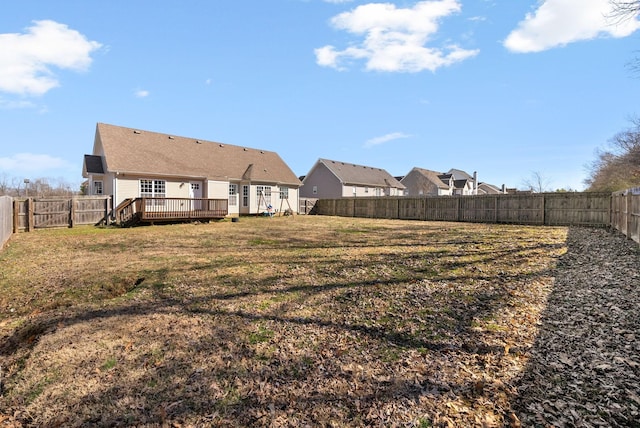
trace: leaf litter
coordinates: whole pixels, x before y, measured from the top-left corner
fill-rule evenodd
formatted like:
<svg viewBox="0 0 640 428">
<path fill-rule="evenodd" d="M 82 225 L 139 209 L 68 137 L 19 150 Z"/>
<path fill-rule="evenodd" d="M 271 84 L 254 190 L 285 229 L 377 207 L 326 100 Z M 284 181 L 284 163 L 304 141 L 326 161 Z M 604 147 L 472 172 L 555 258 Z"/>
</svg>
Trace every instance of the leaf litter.
<svg viewBox="0 0 640 428">
<path fill-rule="evenodd" d="M 0 354 L 2 393 L 0 400 L 0 426 L 397 426 L 633 426 L 639 422 L 639 248 L 607 230 L 310 217 L 243 220 L 239 222 L 103 230 L 47 231 L 17 235 L 1 255 Z"/>
</svg>

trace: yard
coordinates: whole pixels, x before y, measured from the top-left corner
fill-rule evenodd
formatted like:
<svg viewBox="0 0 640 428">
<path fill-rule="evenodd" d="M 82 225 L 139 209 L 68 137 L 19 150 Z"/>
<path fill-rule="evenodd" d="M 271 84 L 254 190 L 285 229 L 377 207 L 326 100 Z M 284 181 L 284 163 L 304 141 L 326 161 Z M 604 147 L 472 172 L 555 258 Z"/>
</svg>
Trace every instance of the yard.
<svg viewBox="0 0 640 428">
<path fill-rule="evenodd" d="M 15 235 L 0 256 L 0 426 L 417 426 L 640 426 L 640 252 L 637 245 L 605 230 L 300 216 L 272 218 L 255 217 L 207 224 L 185 224 L 124 229 L 88 227 L 46 230 Z"/>
</svg>

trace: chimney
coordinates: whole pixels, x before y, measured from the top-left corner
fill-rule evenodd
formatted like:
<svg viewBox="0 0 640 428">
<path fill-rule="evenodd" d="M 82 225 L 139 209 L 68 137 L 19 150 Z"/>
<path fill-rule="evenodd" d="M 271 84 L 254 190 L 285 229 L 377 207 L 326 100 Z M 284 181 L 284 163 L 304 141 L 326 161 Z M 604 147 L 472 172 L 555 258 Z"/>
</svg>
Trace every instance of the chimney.
<svg viewBox="0 0 640 428">
<path fill-rule="evenodd" d="M 474 171 L 473 176 L 473 194 L 476 195 L 477 195 L 478 189 L 477 172 L 475 171 Z"/>
<path fill-rule="evenodd" d="M 504 184 L 502 184 L 502 189 L 501 189 L 503 194 L 506 194 L 507 193 L 506 189 L 506 185 Z"/>
</svg>

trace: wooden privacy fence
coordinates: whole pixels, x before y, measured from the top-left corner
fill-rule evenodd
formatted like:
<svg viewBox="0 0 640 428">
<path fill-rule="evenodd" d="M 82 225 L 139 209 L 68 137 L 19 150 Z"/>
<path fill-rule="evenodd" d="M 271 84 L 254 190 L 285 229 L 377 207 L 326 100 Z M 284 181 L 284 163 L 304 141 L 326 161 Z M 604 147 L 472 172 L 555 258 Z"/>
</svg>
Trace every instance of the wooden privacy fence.
<svg viewBox="0 0 640 428">
<path fill-rule="evenodd" d="M 612 195 L 611 222 L 612 227 L 618 230 L 629 238 L 640 243 L 640 187 L 629 189 L 621 192 L 617 192 Z"/>
<path fill-rule="evenodd" d="M 505 223 L 543 225 L 575 225 L 607 227 L 611 225 L 611 203 L 612 195 L 608 193 L 571 193 L 545 193 L 535 194 L 460 196 L 356 198 L 319 199 L 316 206 L 317 214 L 353 217 L 423 220 L 430 221 L 480 222 L 493 223 Z"/>
<path fill-rule="evenodd" d="M 77 197 L 71 198 L 37 199 L 30 198 L 24 199 L 15 199 L 13 209 L 13 231 L 25 230 L 30 231 L 37 228 L 60 227 L 71 227 L 78 225 L 96 224 L 107 220 L 112 210 L 111 196 L 102 196 L 100 197 Z"/>
<path fill-rule="evenodd" d="M 8 196 L 0 196 L 0 249 L 2 249 L 5 244 L 9 239 L 13 232 L 13 207 L 12 198 Z"/>
</svg>

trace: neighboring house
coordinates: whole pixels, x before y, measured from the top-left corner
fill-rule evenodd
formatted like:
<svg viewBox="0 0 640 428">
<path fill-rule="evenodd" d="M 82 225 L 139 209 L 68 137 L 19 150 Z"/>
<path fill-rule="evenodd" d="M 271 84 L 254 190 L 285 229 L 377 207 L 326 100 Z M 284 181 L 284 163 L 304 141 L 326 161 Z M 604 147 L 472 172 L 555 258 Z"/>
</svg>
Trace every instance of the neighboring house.
<svg viewBox="0 0 640 428">
<path fill-rule="evenodd" d="M 301 197 L 316 198 L 365 197 L 370 196 L 403 196 L 405 186 L 383 169 L 324 159 L 319 159 L 305 177 L 300 192 Z"/>
<path fill-rule="evenodd" d="M 410 196 L 435 196 L 452 195 L 453 191 L 453 180 L 451 176 L 446 176 L 438 172 L 421 168 L 415 167 L 406 175 L 402 178 L 401 183 L 406 186 L 405 195 Z"/>
<path fill-rule="evenodd" d="M 462 170 L 456 169 L 451 169 L 446 173 L 453 178 L 454 182 L 454 186 L 453 195 L 477 195 L 477 173 L 474 171 L 473 176 Z"/>
<path fill-rule="evenodd" d="M 84 155 L 83 176 L 88 179 L 89 194 L 113 195 L 114 207 L 127 198 L 147 197 L 228 199 L 228 214 L 252 214 L 264 212 L 270 203 L 276 210 L 290 209 L 297 212 L 301 182 L 277 153 L 268 151 L 105 124 L 97 123 L 92 155 Z"/>
<path fill-rule="evenodd" d="M 478 184 L 477 193 L 479 195 L 504 194 L 506 191 L 504 184 L 501 189 L 493 185 L 486 183 L 480 183 Z"/>
<path fill-rule="evenodd" d="M 412 196 L 434 196 L 467 195 L 500 194 L 507 193 L 503 185 L 502 189 L 487 183 L 477 183 L 477 174 L 475 171 L 473 176 L 461 170 L 453 169 L 446 173 L 440 173 L 435 171 L 414 167 L 401 181 L 406 187 L 405 195 Z"/>
</svg>

